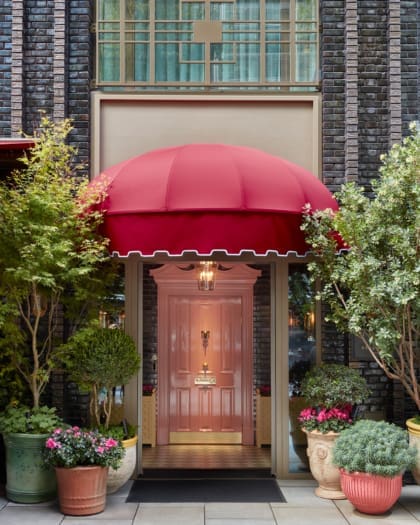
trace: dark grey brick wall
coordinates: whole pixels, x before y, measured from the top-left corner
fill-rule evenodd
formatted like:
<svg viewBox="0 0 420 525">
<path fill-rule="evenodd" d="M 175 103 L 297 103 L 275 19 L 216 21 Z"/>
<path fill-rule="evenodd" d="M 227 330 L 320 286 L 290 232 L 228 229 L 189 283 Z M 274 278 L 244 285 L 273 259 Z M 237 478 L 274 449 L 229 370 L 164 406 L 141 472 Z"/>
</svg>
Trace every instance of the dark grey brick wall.
<svg viewBox="0 0 420 525">
<path fill-rule="evenodd" d="M 372 1 L 359 0 L 358 4 L 359 24 L 359 169 L 360 183 L 368 189 L 372 179 L 377 177 L 380 164 L 380 155 L 388 150 L 389 146 L 388 131 L 388 98 L 387 51 L 387 3 L 382 0 Z"/>
<path fill-rule="evenodd" d="M 322 86 L 322 138 L 323 160 L 323 180 L 330 190 L 334 192 L 339 190 L 340 186 L 344 183 L 344 134 L 345 129 L 344 114 L 344 105 L 345 101 L 344 90 L 344 74 L 345 70 L 344 55 L 344 0 L 325 0 L 320 3 L 320 17 L 322 28 L 320 44 L 320 59 Z"/>
<path fill-rule="evenodd" d="M 23 66 L 24 88 L 24 105 L 23 120 L 25 132 L 30 133 L 38 126 L 40 119 L 39 110 L 45 111 L 46 115 L 52 118 L 53 110 L 53 64 L 54 42 L 54 0 L 27 0 L 25 4 L 24 35 L 24 62 Z"/>
<path fill-rule="evenodd" d="M 93 21 L 93 0 L 68 0 L 68 75 L 67 79 L 68 91 L 68 116 L 72 119 L 74 128 L 70 137 L 70 142 L 78 148 L 79 160 L 87 166 L 90 158 L 90 134 L 89 125 L 90 103 L 90 80 L 94 78 L 93 64 L 94 56 L 94 44 L 90 28 Z"/>
<path fill-rule="evenodd" d="M 420 1 L 401 0 L 401 73 L 403 133 L 406 134 L 409 122 L 420 119 L 420 54 L 419 50 L 420 32 Z"/>
<path fill-rule="evenodd" d="M 11 18 L 11 0 L 3 0 L 0 4 L 0 136 L 9 136 L 11 132 L 10 120 L 11 104 L 11 31 L 12 27 Z"/>
</svg>

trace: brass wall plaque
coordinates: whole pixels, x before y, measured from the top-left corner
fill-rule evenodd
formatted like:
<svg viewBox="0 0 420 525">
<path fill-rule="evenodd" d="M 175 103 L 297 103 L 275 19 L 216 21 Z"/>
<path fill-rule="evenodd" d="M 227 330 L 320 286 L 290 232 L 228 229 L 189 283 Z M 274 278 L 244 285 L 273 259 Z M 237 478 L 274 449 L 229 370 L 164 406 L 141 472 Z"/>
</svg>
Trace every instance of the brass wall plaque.
<svg viewBox="0 0 420 525">
<path fill-rule="evenodd" d="M 216 385 L 216 377 L 202 374 L 203 375 L 196 376 L 194 380 L 195 385 Z"/>
</svg>

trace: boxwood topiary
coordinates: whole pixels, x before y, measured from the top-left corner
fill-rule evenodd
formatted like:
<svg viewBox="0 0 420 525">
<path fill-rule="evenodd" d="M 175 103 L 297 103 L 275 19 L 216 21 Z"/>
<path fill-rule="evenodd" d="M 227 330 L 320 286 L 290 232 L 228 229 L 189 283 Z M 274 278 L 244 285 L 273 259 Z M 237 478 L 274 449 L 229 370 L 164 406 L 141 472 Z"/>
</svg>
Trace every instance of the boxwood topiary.
<svg viewBox="0 0 420 525">
<path fill-rule="evenodd" d="M 383 421 L 361 420 L 340 434 L 335 443 L 333 451 L 333 463 L 348 472 L 361 472 L 390 477 L 400 474 L 406 469 L 411 467 L 415 462 L 417 450 L 409 446 L 407 432 L 394 424 Z"/>
<path fill-rule="evenodd" d="M 365 379 L 360 375 L 358 371 L 341 364 L 324 364 L 313 368 L 306 373 L 302 382 L 301 388 L 303 397 L 307 400 L 308 404 L 314 407 L 319 407 L 330 408 L 343 406 L 347 404 L 353 405 L 360 404 L 368 398 L 370 392 Z"/>
</svg>

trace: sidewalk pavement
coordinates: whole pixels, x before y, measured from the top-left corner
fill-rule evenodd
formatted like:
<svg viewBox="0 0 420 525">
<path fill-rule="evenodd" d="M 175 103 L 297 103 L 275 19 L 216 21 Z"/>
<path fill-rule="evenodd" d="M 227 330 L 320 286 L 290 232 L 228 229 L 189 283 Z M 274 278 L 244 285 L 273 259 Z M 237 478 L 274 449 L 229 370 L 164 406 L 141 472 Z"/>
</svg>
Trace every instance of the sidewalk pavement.
<svg viewBox="0 0 420 525">
<path fill-rule="evenodd" d="M 278 480 L 279 485 L 288 503 L 124 503 L 132 482 L 128 482 L 120 491 L 107 497 L 107 504 L 104 512 L 94 516 L 78 517 L 65 516 L 60 513 L 57 502 L 31 505 L 15 504 L 0 497 L 0 525 L 117 525 L 340 525 L 412 525 L 420 523 L 420 486 L 414 485 L 405 486 L 399 501 L 390 512 L 382 516 L 370 516 L 357 512 L 347 500 L 333 501 L 318 498 L 314 494 L 314 481 L 286 481 Z"/>
</svg>

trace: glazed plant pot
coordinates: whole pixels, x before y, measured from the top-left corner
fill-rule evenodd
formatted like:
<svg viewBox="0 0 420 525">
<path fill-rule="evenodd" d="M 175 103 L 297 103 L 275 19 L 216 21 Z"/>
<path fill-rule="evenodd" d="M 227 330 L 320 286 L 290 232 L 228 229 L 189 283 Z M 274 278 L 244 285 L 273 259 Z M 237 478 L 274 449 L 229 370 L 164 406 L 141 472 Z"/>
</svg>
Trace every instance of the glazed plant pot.
<svg viewBox="0 0 420 525">
<path fill-rule="evenodd" d="M 312 475 L 319 485 L 315 490 L 315 494 L 319 497 L 329 499 L 345 499 L 346 497 L 341 488 L 339 469 L 332 462 L 332 451 L 336 440 L 340 434 L 331 432 L 324 434 L 318 431 L 307 431 L 303 429 L 307 436 L 308 445 L 307 452 L 309 460 L 309 464 Z"/>
<path fill-rule="evenodd" d="M 342 490 L 348 499 L 358 511 L 368 514 L 382 514 L 388 511 L 396 502 L 401 494 L 402 484 L 402 474 L 392 477 L 379 476 L 368 473 L 358 472 L 350 473 L 340 468 L 341 482 Z"/>
<path fill-rule="evenodd" d="M 97 514 L 101 512 L 105 509 L 106 499 L 106 486 L 108 471 L 108 467 L 94 466 L 82 466 L 69 468 L 57 467 L 55 469 L 56 473 L 59 503 L 60 509 L 63 514 L 76 516 Z"/>
<path fill-rule="evenodd" d="M 19 503 L 38 503 L 54 499 L 56 495 L 56 481 L 53 469 L 45 466 L 43 460 L 42 454 L 48 434 L 38 434 L 10 433 L 4 435 L 4 442 L 6 450 L 6 475 L 7 479 L 6 488 L 6 495 L 9 500 Z"/>
<path fill-rule="evenodd" d="M 416 482 L 420 485 L 420 424 L 415 423 L 413 418 L 406 420 L 406 423 L 409 435 L 409 442 L 411 446 L 416 447 L 418 452 L 416 465 L 411 471 Z"/>
<path fill-rule="evenodd" d="M 107 492 L 108 494 L 116 492 L 120 488 L 129 480 L 135 470 L 137 458 L 137 452 L 136 445 L 138 440 L 138 436 L 133 437 L 133 438 L 121 441 L 125 450 L 125 455 L 120 466 L 117 470 L 110 468 L 108 473 L 107 486 Z"/>
</svg>

